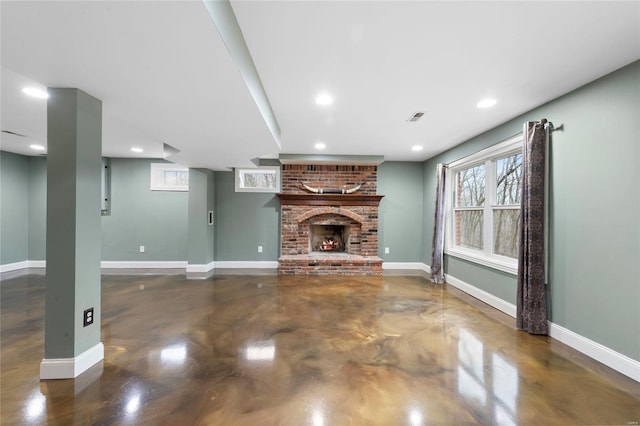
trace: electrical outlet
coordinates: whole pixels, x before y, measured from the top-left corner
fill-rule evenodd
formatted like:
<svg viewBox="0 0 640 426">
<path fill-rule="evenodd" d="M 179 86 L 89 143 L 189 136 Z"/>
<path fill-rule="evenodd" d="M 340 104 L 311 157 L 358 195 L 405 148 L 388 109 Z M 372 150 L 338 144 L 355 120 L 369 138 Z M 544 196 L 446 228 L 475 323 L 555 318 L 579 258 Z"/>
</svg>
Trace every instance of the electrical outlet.
<svg viewBox="0 0 640 426">
<path fill-rule="evenodd" d="M 263 248 L 262 246 L 258 246 L 257 251 L 259 252 L 257 253 L 261 253 L 263 252 Z"/>
<path fill-rule="evenodd" d="M 94 318 L 94 307 L 84 310 L 83 319 L 83 327 L 86 327 L 92 324 L 93 324 Z"/>
<path fill-rule="evenodd" d="M 145 251 L 145 246 L 141 245 L 139 248 L 140 253 L 144 253 Z"/>
<path fill-rule="evenodd" d="M 386 253 L 384 254 L 388 254 L 390 253 L 390 249 L 389 247 L 385 247 L 384 252 Z"/>
</svg>

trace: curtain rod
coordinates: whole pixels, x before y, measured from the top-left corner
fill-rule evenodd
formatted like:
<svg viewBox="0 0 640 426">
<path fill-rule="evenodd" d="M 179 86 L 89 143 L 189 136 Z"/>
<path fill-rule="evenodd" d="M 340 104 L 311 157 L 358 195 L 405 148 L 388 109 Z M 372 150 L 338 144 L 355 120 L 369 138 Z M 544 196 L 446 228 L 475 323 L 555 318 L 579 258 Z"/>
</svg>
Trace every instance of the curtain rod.
<svg viewBox="0 0 640 426">
<path fill-rule="evenodd" d="M 510 139 L 523 133 L 524 132 L 520 131 L 501 140 L 493 144 L 478 150 L 470 154 L 465 155 L 457 159 L 446 163 L 442 163 L 444 167 L 448 167 L 450 163 L 454 163 L 462 159 L 476 154 L 486 149 Z M 548 128 L 550 132 L 555 129 L 553 123 L 549 121 L 545 118 L 543 118 L 539 121 L 535 123 L 545 126 L 545 124 L 548 124 Z"/>
<path fill-rule="evenodd" d="M 543 126 L 546 124 L 548 124 L 550 128 L 551 132 L 552 131 L 554 130 L 554 126 L 552 122 L 548 121 L 546 118 L 542 118 L 538 123 Z"/>
</svg>

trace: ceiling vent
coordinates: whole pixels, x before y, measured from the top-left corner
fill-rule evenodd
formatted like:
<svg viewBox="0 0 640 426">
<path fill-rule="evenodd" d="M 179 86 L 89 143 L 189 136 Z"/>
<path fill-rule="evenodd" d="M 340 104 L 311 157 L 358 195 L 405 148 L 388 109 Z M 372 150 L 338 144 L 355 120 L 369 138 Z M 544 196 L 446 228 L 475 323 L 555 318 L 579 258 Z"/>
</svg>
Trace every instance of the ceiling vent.
<svg viewBox="0 0 640 426">
<path fill-rule="evenodd" d="M 415 122 L 419 120 L 424 114 L 424 112 L 416 112 L 410 116 L 407 120 L 409 122 Z"/>
</svg>

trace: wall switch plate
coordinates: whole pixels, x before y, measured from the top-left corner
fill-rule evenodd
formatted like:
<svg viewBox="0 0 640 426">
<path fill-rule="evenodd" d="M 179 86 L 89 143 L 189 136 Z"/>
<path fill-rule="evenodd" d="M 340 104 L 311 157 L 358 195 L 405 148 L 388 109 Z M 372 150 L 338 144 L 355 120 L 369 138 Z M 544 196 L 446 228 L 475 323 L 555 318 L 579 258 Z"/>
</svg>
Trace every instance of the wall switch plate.
<svg viewBox="0 0 640 426">
<path fill-rule="evenodd" d="M 390 252 L 390 251 L 389 247 L 385 247 L 384 252 L 386 253 L 384 254 L 389 254 Z"/>
<path fill-rule="evenodd" d="M 84 310 L 83 317 L 83 327 L 86 327 L 92 324 L 93 324 L 94 318 L 94 307 Z"/>
<path fill-rule="evenodd" d="M 144 253 L 145 251 L 145 246 L 141 245 L 139 248 L 140 253 Z"/>
<path fill-rule="evenodd" d="M 263 252 L 263 248 L 262 246 L 258 246 L 258 253 L 262 253 Z"/>
</svg>

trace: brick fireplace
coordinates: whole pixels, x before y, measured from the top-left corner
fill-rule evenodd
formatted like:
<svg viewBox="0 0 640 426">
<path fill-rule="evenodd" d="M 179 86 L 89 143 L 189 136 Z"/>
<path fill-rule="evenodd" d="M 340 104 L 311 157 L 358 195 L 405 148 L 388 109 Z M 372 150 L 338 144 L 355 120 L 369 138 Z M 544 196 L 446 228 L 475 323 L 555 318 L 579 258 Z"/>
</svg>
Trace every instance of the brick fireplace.
<svg viewBox="0 0 640 426">
<path fill-rule="evenodd" d="M 312 164 L 284 164 L 282 171 L 282 193 L 278 194 L 281 205 L 281 241 L 279 267 L 279 274 L 305 274 L 382 275 L 382 259 L 377 256 L 378 244 L 378 207 L 383 195 L 377 195 L 377 166 Z M 360 189 L 351 194 L 333 193 L 312 193 L 302 187 L 302 182 L 314 188 L 323 188 L 325 192 L 343 188 L 351 188 L 363 182 Z"/>
</svg>

